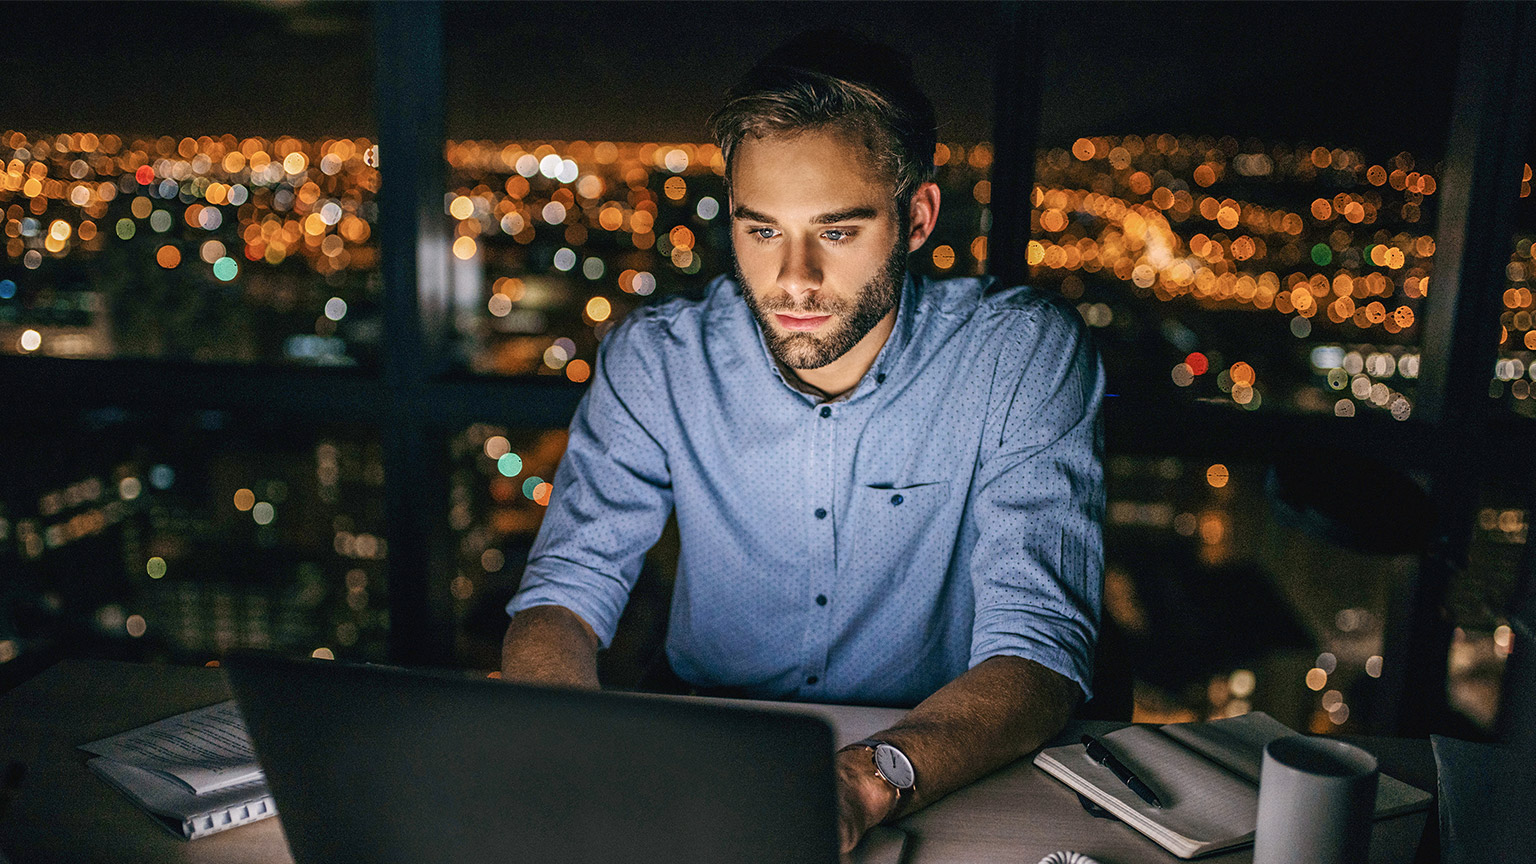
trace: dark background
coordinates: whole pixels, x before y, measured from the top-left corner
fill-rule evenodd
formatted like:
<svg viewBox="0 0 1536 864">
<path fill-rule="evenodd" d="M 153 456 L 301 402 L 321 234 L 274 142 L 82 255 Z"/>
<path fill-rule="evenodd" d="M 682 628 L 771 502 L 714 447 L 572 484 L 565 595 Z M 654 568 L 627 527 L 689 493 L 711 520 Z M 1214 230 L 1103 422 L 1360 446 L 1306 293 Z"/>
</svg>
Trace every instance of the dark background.
<svg viewBox="0 0 1536 864">
<path fill-rule="evenodd" d="M 1414 152 L 1427 165 L 1443 153 L 1460 14 L 1453 3 L 1038 3 L 1043 29 L 1031 37 L 1044 62 L 1042 140 L 1136 131 L 1245 136 Z M 652 140 L 702 140 L 706 119 L 729 85 L 753 60 L 801 29 L 835 26 L 852 28 L 908 51 L 938 110 L 941 140 L 981 140 L 991 136 L 997 6 L 989 3 L 454 3 L 445 7 L 448 136 Z M 90 123 L 122 133 L 261 134 L 274 128 L 306 136 L 368 133 L 373 126 L 368 4 L 7 3 L 12 38 L 0 60 L 0 126 L 60 129 Z"/>
</svg>

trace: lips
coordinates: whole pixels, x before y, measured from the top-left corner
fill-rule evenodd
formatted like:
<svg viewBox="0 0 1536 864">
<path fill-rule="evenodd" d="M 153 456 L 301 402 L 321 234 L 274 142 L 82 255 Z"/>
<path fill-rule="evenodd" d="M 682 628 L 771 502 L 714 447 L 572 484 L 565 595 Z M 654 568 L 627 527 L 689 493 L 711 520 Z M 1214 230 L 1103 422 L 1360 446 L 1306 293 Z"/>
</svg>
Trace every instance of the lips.
<svg viewBox="0 0 1536 864">
<path fill-rule="evenodd" d="M 813 316 L 793 316 L 776 312 L 775 317 L 779 324 L 787 330 L 796 331 L 809 331 L 817 329 L 833 317 L 829 315 Z"/>
</svg>

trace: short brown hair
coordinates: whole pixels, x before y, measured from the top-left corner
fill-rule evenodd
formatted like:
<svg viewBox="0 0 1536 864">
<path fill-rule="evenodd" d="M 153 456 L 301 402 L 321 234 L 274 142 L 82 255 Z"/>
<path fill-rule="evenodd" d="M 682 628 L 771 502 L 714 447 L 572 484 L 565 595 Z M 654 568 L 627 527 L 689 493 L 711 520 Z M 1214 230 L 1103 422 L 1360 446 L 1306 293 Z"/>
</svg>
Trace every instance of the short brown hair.
<svg viewBox="0 0 1536 864">
<path fill-rule="evenodd" d="M 904 221 L 914 191 L 934 175 L 933 157 L 937 138 L 934 107 L 913 80 L 910 60 L 896 50 L 846 31 L 813 31 L 799 35 L 764 58 L 728 93 L 726 103 L 710 118 L 711 131 L 725 158 L 728 189 L 736 148 L 747 136 L 768 137 L 816 129 L 841 129 L 861 136 L 879 168 L 894 180 L 898 216 Z"/>
</svg>

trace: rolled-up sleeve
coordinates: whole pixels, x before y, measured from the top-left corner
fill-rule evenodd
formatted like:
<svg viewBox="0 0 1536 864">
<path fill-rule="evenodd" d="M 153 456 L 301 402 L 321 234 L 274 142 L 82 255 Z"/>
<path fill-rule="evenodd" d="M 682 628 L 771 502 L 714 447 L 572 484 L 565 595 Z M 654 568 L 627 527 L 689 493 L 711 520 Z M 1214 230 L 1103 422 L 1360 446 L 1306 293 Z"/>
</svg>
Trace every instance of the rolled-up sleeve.
<svg viewBox="0 0 1536 864">
<path fill-rule="evenodd" d="M 1093 658 L 1099 628 L 1103 562 L 1102 517 L 1104 508 L 1101 407 L 1104 385 L 1103 366 L 1079 317 L 1056 303 L 1040 302 L 1026 308 L 1003 310 L 1002 348 L 975 488 L 973 517 L 978 535 L 970 567 L 975 607 L 970 665 L 1001 654 L 1029 658 L 1077 682 L 1087 698 L 1091 693 Z"/>
<path fill-rule="evenodd" d="M 673 503 L 669 471 L 658 413 L 654 364 L 648 362 L 645 341 L 647 322 L 644 312 L 636 312 L 610 333 L 600 346 L 589 389 L 579 403 L 571 424 L 568 446 L 555 475 L 550 502 L 528 560 L 520 588 L 506 608 L 510 614 L 539 605 L 560 605 L 574 612 L 591 625 L 604 648 L 609 645 L 646 553 L 658 540 Z"/>
</svg>

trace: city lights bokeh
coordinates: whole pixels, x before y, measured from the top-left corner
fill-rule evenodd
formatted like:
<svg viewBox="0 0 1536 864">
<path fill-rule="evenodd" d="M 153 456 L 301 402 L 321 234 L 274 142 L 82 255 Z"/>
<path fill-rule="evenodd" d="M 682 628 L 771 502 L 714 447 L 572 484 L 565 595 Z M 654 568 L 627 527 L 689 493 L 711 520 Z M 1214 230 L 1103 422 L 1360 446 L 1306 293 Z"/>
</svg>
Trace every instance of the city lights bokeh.
<svg viewBox="0 0 1536 864">
<path fill-rule="evenodd" d="M 1029 281 L 1070 301 L 1099 338 L 1116 389 L 1256 411 L 1411 419 L 1421 361 L 1419 339 L 1433 273 L 1439 170 L 1405 152 L 1369 156 L 1356 148 L 1152 134 L 1086 137 L 1037 151 Z M 91 358 L 142 356 L 217 361 L 373 365 L 382 339 L 377 197 L 380 155 L 369 137 L 122 137 L 106 133 L 44 133 L 0 131 L 0 353 Z M 388 624 L 382 568 L 389 551 L 377 505 L 383 467 L 375 445 L 323 437 L 304 455 L 251 457 L 271 467 L 204 481 L 211 510 L 202 515 L 176 472 L 200 470 L 177 459 L 127 459 L 71 479 L 32 498 L 0 501 L 0 536 L 20 562 L 38 563 L 119 529 L 154 541 L 122 544 L 137 600 L 107 602 L 91 612 L 95 628 L 194 657 L 236 646 L 292 646 L 329 656 L 381 657 Z M 471 372 L 589 380 L 599 340 L 634 308 L 670 294 L 695 292 L 730 265 L 723 163 L 714 145 L 682 142 L 452 140 L 444 148 L 450 185 L 444 196 L 454 331 Z M 523 432 L 486 422 L 452 437 L 449 528 L 459 545 L 448 588 L 463 626 L 516 587 L 522 557 L 550 501 L 564 432 Z M 1381 677 L 1383 602 L 1328 602 L 1310 611 L 1325 650 L 1283 673 L 1241 666 L 1215 675 L 1177 711 L 1225 717 L 1289 692 L 1309 699 L 1301 720 L 1316 732 L 1351 728 L 1351 684 Z M 1264 532 L 1241 515 L 1260 489 L 1251 467 L 1196 460 L 1150 460 L 1179 491 L 1152 497 L 1112 487 L 1109 532 L 1151 530 L 1188 545 L 1212 565 L 1254 552 Z M 934 153 L 945 205 L 937 234 L 911 265 L 930 276 L 978 275 L 987 271 L 994 153 L 988 142 L 949 142 Z M 1536 417 L 1532 238 L 1514 238 L 1505 275 L 1501 344 L 1487 395 Z M 196 554 L 163 538 L 195 530 L 295 556 L 272 585 L 255 589 L 209 579 Z M 1509 653 L 1507 624 L 1480 620 L 1461 632 L 1450 659 L 1469 712 L 1489 702 L 1473 685 Z M 1493 501 L 1479 512 L 1482 548 L 1517 548 L 1524 543 L 1526 511 Z M 1105 602 L 1136 621 L 1133 592 Z M 0 639 L 0 657 L 17 656 L 19 642 Z M 478 651 L 463 630 L 460 649 Z"/>
<path fill-rule="evenodd" d="M 1103 331 L 1112 373 L 1136 388 L 1166 388 L 1238 408 L 1352 416 L 1374 410 L 1403 421 L 1412 415 L 1420 327 L 1434 258 L 1433 208 L 1439 180 L 1407 152 L 1371 160 L 1355 149 L 1160 134 L 1088 137 L 1037 153 L 1030 280 L 1076 301 L 1087 323 Z M 366 364 L 378 353 L 377 149 L 369 138 L 221 137 L 134 139 L 95 133 L 38 134 L 0 131 L 0 204 L 5 234 L 5 278 L 0 283 L 0 351 L 58 356 L 189 356 L 195 359 Z M 584 381 L 602 333 L 650 296 L 693 290 L 729 265 L 721 153 L 709 143 L 447 141 L 454 319 L 474 371 L 510 375 L 543 374 Z M 934 156 L 947 203 L 938 234 L 913 265 L 932 275 L 978 275 L 987 267 L 993 149 L 982 143 L 940 143 Z M 1530 238 L 1511 249 L 1499 360 L 1488 393 L 1529 416 L 1536 344 Z M 1190 316 L 1243 313 L 1250 338 L 1215 335 L 1189 325 Z M 1213 363 L 1200 372 L 1182 360 L 1197 351 Z M 213 329 L 185 328 L 189 316 L 216 321 Z M 158 309 L 139 299 L 146 288 L 162 298 Z M 1284 349 L 1286 334 L 1309 350 Z M 1239 364 L 1253 375 L 1234 381 Z"/>
</svg>

